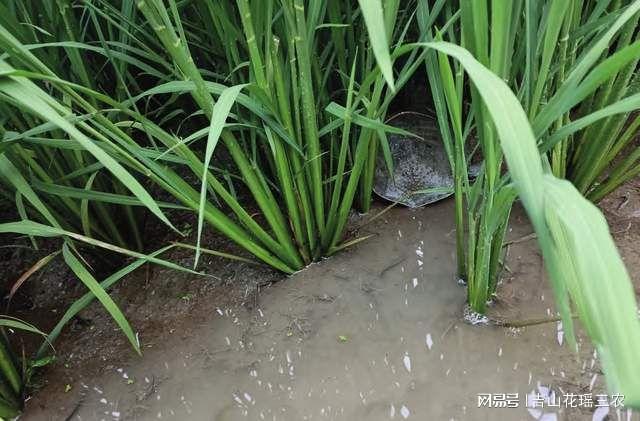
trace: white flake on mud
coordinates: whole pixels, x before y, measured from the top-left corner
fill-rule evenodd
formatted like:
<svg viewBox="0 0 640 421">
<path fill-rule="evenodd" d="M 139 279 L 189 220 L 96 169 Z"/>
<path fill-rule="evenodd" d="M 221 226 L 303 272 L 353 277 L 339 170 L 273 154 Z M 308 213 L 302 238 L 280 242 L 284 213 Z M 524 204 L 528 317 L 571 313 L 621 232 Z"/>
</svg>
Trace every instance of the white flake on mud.
<svg viewBox="0 0 640 421">
<path fill-rule="evenodd" d="M 564 337 L 564 333 L 563 328 L 562 321 L 558 321 L 557 324 L 557 340 L 560 346 L 562 346 Z"/>
<path fill-rule="evenodd" d="M 408 372 L 411 372 L 411 360 L 407 352 L 405 355 L 403 358 L 403 363 L 405 367 Z"/>
<path fill-rule="evenodd" d="M 252 397 L 249 393 L 245 392 L 244 395 L 245 400 L 250 403 L 255 404 Z"/>
<path fill-rule="evenodd" d="M 433 341 L 432 337 L 430 333 L 429 332 L 426 336 L 426 346 L 430 351 L 433 345 Z"/>
</svg>

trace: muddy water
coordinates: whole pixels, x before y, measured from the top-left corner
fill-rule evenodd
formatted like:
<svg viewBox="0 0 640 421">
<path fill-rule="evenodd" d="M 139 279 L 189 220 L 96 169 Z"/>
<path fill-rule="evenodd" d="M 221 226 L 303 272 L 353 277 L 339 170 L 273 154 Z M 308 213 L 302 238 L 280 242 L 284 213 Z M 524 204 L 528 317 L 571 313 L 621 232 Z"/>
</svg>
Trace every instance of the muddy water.
<svg viewBox="0 0 640 421">
<path fill-rule="evenodd" d="M 516 330 L 503 328 L 470 326 L 461 319 L 466 290 L 455 282 L 454 242 L 451 201 L 416 210 L 396 209 L 361 230 L 360 234 L 375 233 L 375 237 L 351 250 L 315 265 L 247 299 L 250 305 L 227 308 L 211 308 L 211 321 L 198 328 L 200 334 L 184 339 L 176 331 L 176 339 L 167 344 L 145 344 L 145 356 L 128 367 L 115 367 L 104 376 L 77 386 L 86 392 L 72 419 L 304 420 L 462 420 L 603 419 L 608 411 L 612 419 L 630 419 L 630 412 L 612 408 L 526 408 L 527 393 L 603 393 L 604 381 L 589 344 L 585 341 L 577 357 L 568 351 L 560 325 L 554 322 Z M 552 297 L 546 283 L 534 241 L 521 241 L 511 245 L 499 301 L 492 310 L 495 315 L 516 319 L 536 318 L 554 314 Z M 517 407 L 506 409 L 477 408 L 480 393 L 518 393 Z M 510 238 L 518 240 L 531 230 L 516 214 Z"/>
</svg>

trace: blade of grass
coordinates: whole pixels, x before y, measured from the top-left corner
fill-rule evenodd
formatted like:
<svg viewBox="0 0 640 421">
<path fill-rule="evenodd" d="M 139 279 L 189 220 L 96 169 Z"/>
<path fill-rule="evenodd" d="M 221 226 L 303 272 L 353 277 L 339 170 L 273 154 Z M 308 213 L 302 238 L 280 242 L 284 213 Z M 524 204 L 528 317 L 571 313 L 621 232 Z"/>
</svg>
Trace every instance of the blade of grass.
<svg viewBox="0 0 640 421">
<path fill-rule="evenodd" d="M 383 8 L 380 0 L 358 0 L 363 17 L 367 28 L 372 49 L 384 78 L 392 91 L 395 90 L 392 64 L 389 52 L 389 45 L 387 37 L 387 32 L 385 28 L 385 21 Z"/>
<path fill-rule="evenodd" d="M 76 275 L 100 302 L 109 313 L 127 338 L 137 353 L 141 354 L 139 342 L 131 327 L 119 308 L 112 299 L 105 291 L 79 260 L 73 254 L 65 242 L 62 250 L 64 259 L 67 264 Z"/>
<path fill-rule="evenodd" d="M 208 168 L 220 136 L 224 127 L 231 108 L 235 102 L 237 97 L 240 92 L 246 85 L 239 85 L 226 89 L 220 96 L 218 102 L 214 105 L 211 118 L 211 122 L 206 145 L 206 149 L 204 163 L 204 172 L 202 175 L 202 180 L 200 194 L 200 200 L 198 212 L 197 240 L 196 251 L 194 262 L 194 268 L 196 267 L 200 256 L 200 246 L 203 227 L 207 187 Z"/>
</svg>

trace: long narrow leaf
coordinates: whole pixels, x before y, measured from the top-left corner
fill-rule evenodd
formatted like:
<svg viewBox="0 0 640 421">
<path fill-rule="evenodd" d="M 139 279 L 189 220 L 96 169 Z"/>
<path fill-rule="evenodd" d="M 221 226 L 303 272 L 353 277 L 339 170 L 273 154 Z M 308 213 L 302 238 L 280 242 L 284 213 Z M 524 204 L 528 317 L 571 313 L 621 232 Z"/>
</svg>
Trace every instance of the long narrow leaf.
<svg viewBox="0 0 640 421">
<path fill-rule="evenodd" d="M 246 85 L 238 85 L 223 91 L 213 108 L 206 147 L 204 163 L 204 172 L 202 176 L 198 214 L 197 239 L 196 251 L 194 263 L 194 268 L 196 267 L 200 256 L 200 252 L 201 238 L 204 220 L 204 216 L 206 201 L 208 168 L 221 133 L 224 127 L 231 108 L 235 102 L 237 97 L 240 92 Z"/>
<path fill-rule="evenodd" d="M 102 287 L 89 272 L 80 261 L 71 251 L 66 243 L 63 246 L 63 255 L 66 263 L 76 275 L 102 304 L 112 317 L 126 336 L 137 353 L 140 354 L 140 345 L 137 338 L 127 320 L 113 300 L 105 291 Z"/>
</svg>

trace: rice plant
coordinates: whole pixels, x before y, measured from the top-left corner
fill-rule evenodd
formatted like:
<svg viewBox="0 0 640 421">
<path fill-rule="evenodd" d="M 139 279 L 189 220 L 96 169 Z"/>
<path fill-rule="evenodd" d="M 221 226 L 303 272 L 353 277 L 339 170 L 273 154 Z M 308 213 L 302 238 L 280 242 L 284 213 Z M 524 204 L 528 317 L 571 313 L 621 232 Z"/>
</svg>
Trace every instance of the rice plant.
<svg viewBox="0 0 640 421">
<path fill-rule="evenodd" d="M 635 356 L 640 350 L 640 321 L 637 314 L 637 304 L 629 276 L 613 242 L 605 219 L 596 207 L 581 196 L 573 185 L 552 175 L 550 169 L 543 166 L 545 156 L 540 154 L 533 129 L 518 99 L 500 77 L 484 66 L 462 47 L 442 42 L 424 44 L 456 59 L 466 71 L 483 103 L 495 128 L 496 136 L 508 165 L 511 187 L 515 189 L 527 212 L 537 235 L 562 319 L 571 344 L 576 348 L 570 300 L 596 347 L 601 357 L 610 392 L 624 394 L 626 404 L 632 407 L 640 407 L 640 379 L 637 375 Z"/>
<path fill-rule="evenodd" d="M 371 185 L 378 138 L 385 142 L 384 132 L 395 130 L 381 123 L 395 91 L 390 84 L 391 60 L 388 53 L 388 39 L 397 39 L 401 45 L 410 21 L 410 6 L 400 11 L 398 2 L 389 2 L 384 10 L 364 1 L 358 9 L 348 2 L 280 2 L 257 2 L 237 1 L 238 15 L 231 6 L 207 2 L 199 8 L 215 22 L 213 30 L 207 31 L 208 45 L 235 45 L 245 50 L 248 57 L 228 53 L 218 66 L 236 86 L 250 84 L 249 96 L 254 106 L 247 115 L 237 114 L 247 124 L 264 130 L 241 131 L 238 135 L 243 148 L 238 148 L 224 129 L 222 139 L 278 241 L 282 243 L 287 255 L 279 254 L 291 270 L 299 269 L 313 260 L 342 248 L 342 234 L 359 185 L 362 209 L 367 210 L 371 199 Z M 140 8 L 152 27 L 163 29 L 156 32 L 182 73 L 195 82 L 196 88 L 191 94 L 206 116 L 212 107 L 207 95 L 197 93 L 203 83 L 188 51 L 172 51 L 172 43 L 187 45 L 187 38 L 178 39 L 178 30 L 168 36 L 164 33 L 182 25 L 175 15 L 172 22 L 163 11 L 164 3 L 150 0 Z M 369 48 L 367 29 L 361 20 L 380 23 L 386 31 L 376 34 L 383 48 Z M 398 75 L 398 87 L 402 86 L 421 63 L 414 54 L 404 65 Z M 269 127 L 254 109 L 267 110 L 282 127 Z M 373 72 L 376 61 L 383 54 L 388 57 L 382 72 Z M 252 174 L 244 161 L 250 162 L 260 182 L 251 187 Z M 282 198 L 283 210 L 273 205 L 276 194 Z M 332 101 L 344 97 L 344 107 Z M 248 72 L 237 71 L 249 62 Z M 208 141 L 211 154 L 215 145 Z M 265 189 L 265 196 L 261 198 L 261 189 Z M 337 99 L 334 92 L 343 93 Z M 256 227 L 249 229 L 255 235 Z"/>
<path fill-rule="evenodd" d="M 140 249 L 142 245 L 139 229 L 140 225 L 131 206 L 125 204 L 117 207 L 105 201 L 89 201 L 83 193 L 93 190 L 111 192 L 122 195 L 126 190 L 118 179 L 102 175 L 89 153 L 79 148 L 66 147 L 70 142 L 60 144 L 60 147 L 47 147 L 51 144 L 63 140 L 64 132 L 48 129 L 38 129 L 40 122 L 29 113 L 15 112 L 8 97 L 4 96 L 4 100 L 0 102 L 0 133 L 4 140 L 1 150 L 4 156 L 29 179 L 32 186 L 41 192 L 49 210 L 68 228 L 83 232 L 88 235 L 108 240 L 122 246 L 128 245 Z M 91 88 L 99 84 L 111 84 L 110 79 L 100 76 L 108 72 L 101 71 L 102 63 L 81 59 L 86 50 L 78 41 L 81 31 L 81 22 L 76 20 L 69 0 L 58 0 L 54 2 L 4 2 L 0 8 L 4 36 L 9 36 L 19 39 L 38 55 L 42 70 L 46 67 L 62 79 L 80 83 L 84 86 Z M 15 198 L 16 204 L 22 215 L 28 214 L 19 193 Z M 91 50 L 106 54 L 105 48 L 94 45 L 83 45 Z M 2 49 L 6 60 L 11 47 L 5 43 Z M 117 228 L 121 221 L 126 223 L 127 229 Z M 6 177 L 0 177 L 10 186 Z M 41 14 L 40 7 L 45 7 Z"/>
<path fill-rule="evenodd" d="M 420 19 L 424 40 L 443 39 L 459 41 L 484 65 L 509 84 L 517 95 L 531 122 L 541 153 L 549 155 L 549 165 L 555 175 L 562 177 L 568 175 L 582 193 L 595 200 L 598 191 L 609 191 L 630 178 L 632 164 L 613 163 L 637 132 L 637 125 L 631 122 L 622 137 L 618 136 L 630 114 L 640 106 L 631 80 L 638 61 L 637 45 L 631 41 L 636 29 L 640 3 L 634 2 L 626 6 L 613 5 L 609 15 L 603 16 L 602 4 L 582 1 L 517 2 L 491 1 L 460 1 L 460 40 L 456 31 L 434 31 L 427 28 L 429 5 L 422 1 Z M 483 313 L 496 288 L 505 232 L 515 192 L 502 170 L 503 157 L 499 147 L 495 126 L 473 85 L 470 90 L 470 107 L 465 104 L 466 83 L 458 64 L 452 64 L 442 55 L 426 58 L 426 66 L 441 131 L 455 175 L 458 275 L 468 283 L 469 304 L 474 311 Z M 472 183 L 467 174 L 467 164 L 476 154 L 484 163 L 479 177 Z M 620 86 L 606 100 L 600 100 L 615 82 Z M 578 167 L 590 170 L 589 181 L 578 176 Z M 595 133 L 608 123 L 617 129 Z M 605 171 L 612 162 L 615 168 L 607 178 Z M 595 184 L 601 177 L 609 180 L 600 185 Z M 621 170 L 625 177 L 612 178 Z M 552 67 L 554 57 L 558 66 Z"/>
<path fill-rule="evenodd" d="M 20 112 L 7 113 L 29 122 L 7 123 L 11 130 L 5 132 L 6 156 L 19 154 L 28 144 L 45 155 L 17 162 L 23 175 L 60 153 L 74 155 L 52 161 L 72 164 L 54 177 L 45 172 L 35 184 L 46 197 L 57 200 L 48 209 L 69 208 L 75 213 L 62 219 L 66 228 L 83 227 L 85 232 L 124 245 L 115 223 L 101 217 L 114 204 L 123 205 L 135 226 L 132 206 L 144 206 L 170 226 L 162 208 L 189 209 L 198 214 L 197 264 L 204 221 L 264 262 L 288 274 L 343 247 L 343 231 L 359 187 L 362 209 L 368 209 L 377 143 L 386 143 L 385 131 L 396 130 L 381 123 L 397 88 L 401 88 L 421 62 L 417 54 L 402 64 L 396 87 L 389 85 L 391 66 L 388 39 L 401 46 L 411 20 L 411 4 L 401 9 L 398 2 L 389 2 L 385 9 L 342 2 L 197 2 L 185 5 L 170 1 L 151 0 L 137 3 L 139 14 L 126 1 L 119 10 L 104 1 L 69 11 L 70 3 L 56 2 L 68 30 L 61 37 L 76 39 L 79 27 L 86 27 L 83 41 L 39 42 L 3 27 L 0 43 L 6 52 L 3 67 L 9 79 L 19 79 L 20 88 L 4 90 L 3 107 L 16 107 Z M 54 65 L 61 60 L 74 64 L 79 51 L 90 51 L 103 57 L 97 63 L 111 69 L 109 82 L 116 88 L 103 93 L 81 76 L 93 71 L 74 65 L 71 73 L 59 74 Z M 154 200 L 143 185 L 132 182 L 132 174 L 139 174 L 167 192 L 176 202 L 164 203 Z M 384 47 L 372 50 L 364 21 L 384 23 L 385 33 L 375 35 Z M 19 98 L 18 91 L 27 88 L 35 97 L 46 96 L 49 107 L 37 109 Z M 198 189 L 188 185 L 177 171 L 177 164 L 200 180 Z M 211 166 L 221 142 L 232 162 Z M 237 193 L 246 191 L 261 217 L 256 219 Z M 64 142 L 68 136 L 99 139 L 98 148 L 88 148 L 89 142 Z M 75 127 L 66 131 L 54 122 L 62 115 L 73 120 Z M 383 72 L 372 71 L 383 50 L 388 59 Z M 43 47 L 61 52 L 48 61 L 38 56 Z M 148 112 L 149 104 L 168 100 L 168 104 Z M 189 122 L 175 128 L 175 120 L 181 116 Z M 35 29 L 28 34 L 31 38 L 43 36 Z M 91 19 L 77 21 L 81 12 Z M 193 104 L 180 96 L 191 95 Z M 105 186 L 102 178 L 116 184 Z M 107 230 L 97 223 L 115 228 Z"/>
<path fill-rule="evenodd" d="M 460 1 L 461 41 L 458 32 L 447 29 L 431 31 L 426 24 L 433 20 L 429 3 L 422 1 L 418 17 L 424 42 L 446 38 L 464 45 L 468 50 L 446 43 L 430 43 L 425 45 L 440 51 L 427 56 L 425 62 L 440 128 L 455 176 L 458 271 L 468 284 L 468 300 L 472 310 L 482 313 L 496 288 L 503 240 L 512 204 L 518 193 L 537 233 L 560 312 L 573 340 L 570 299 L 602 357 L 609 388 L 629 395 L 631 407 L 639 404 L 637 377 L 627 350 L 640 347 L 636 301 L 628 275 L 613 243 L 604 219 L 597 209 L 584 200 L 573 186 L 552 176 L 566 174 L 558 160 L 559 152 L 580 162 L 579 149 L 567 148 L 573 135 L 598 121 L 614 117 L 618 123 L 640 106 L 633 91 L 624 90 L 605 103 L 592 101 L 613 81 L 629 82 L 628 70 L 635 71 L 638 57 L 628 39 L 628 31 L 635 32 L 640 2 L 636 1 L 618 9 L 605 23 L 598 21 L 601 4 L 578 2 L 546 2 L 544 7 L 532 2 Z M 547 75 L 558 36 L 579 36 L 589 32 L 589 40 L 581 54 L 568 64 L 561 62 L 559 74 Z M 587 5 L 594 8 L 590 16 L 597 24 L 581 27 L 581 32 L 562 31 L 562 8 L 573 7 L 583 13 L 589 13 Z M 617 131 L 601 133 L 612 137 L 585 139 L 602 158 L 616 142 Z M 478 148 L 483 167 L 476 181 L 469 181 L 467 166 Z M 464 102 L 466 89 L 463 68 L 471 79 L 469 108 Z M 602 176 L 603 167 L 587 184 L 576 183 L 578 189 L 589 192 L 595 179 Z M 628 143 L 637 128 L 631 123 L 621 141 Z M 547 89 L 552 80 L 560 81 L 555 92 Z M 508 173 L 502 169 L 503 152 L 508 165 Z M 519 96 L 512 94 L 506 84 L 512 85 Z M 611 44 L 620 49 L 614 53 L 609 51 Z M 582 114 L 571 122 L 576 109 Z M 545 16 L 541 21 L 535 20 L 538 12 Z M 533 41 L 533 33 L 545 42 Z M 452 66 L 447 54 L 457 59 Z M 621 181 L 609 179 L 610 187 Z M 477 146 L 469 140 L 474 133 Z M 525 33 L 525 43 L 518 39 Z"/>
</svg>

